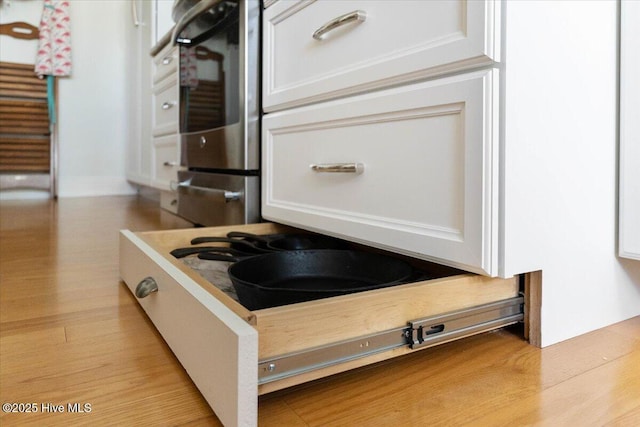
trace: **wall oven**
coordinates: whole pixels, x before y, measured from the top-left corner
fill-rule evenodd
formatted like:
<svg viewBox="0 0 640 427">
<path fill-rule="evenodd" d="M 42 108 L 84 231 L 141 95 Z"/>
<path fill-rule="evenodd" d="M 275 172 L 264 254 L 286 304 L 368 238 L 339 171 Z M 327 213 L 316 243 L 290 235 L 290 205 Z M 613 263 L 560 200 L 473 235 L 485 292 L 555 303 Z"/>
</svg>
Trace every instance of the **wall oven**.
<svg viewBox="0 0 640 427">
<path fill-rule="evenodd" d="M 260 111 L 259 88 L 260 68 L 259 64 L 260 22 L 261 9 L 259 0 L 176 0 L 172 14 L 176 24 L 172 36 L 173 42 L 179 46 L 180 70 L 180 102 L 181 165 L 187 168 L 178 175 L 178 214 L 199 225 L 216 225 L 258 222 L 260 206 L 259 163 L 259 137 Z"/>
</svg>

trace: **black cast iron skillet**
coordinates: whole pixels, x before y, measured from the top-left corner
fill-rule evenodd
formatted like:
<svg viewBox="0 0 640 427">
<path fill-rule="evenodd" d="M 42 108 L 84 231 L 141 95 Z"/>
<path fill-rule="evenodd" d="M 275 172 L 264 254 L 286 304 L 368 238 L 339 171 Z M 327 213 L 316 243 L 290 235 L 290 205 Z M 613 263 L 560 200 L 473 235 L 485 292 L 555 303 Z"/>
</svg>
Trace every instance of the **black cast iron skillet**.
<svg viewBox="0 0 640 427">
<path fill-rule="evenodd" d="M 223 256 L 220 252 L 229 252 L 219 248 L 216 252 L 200 253 L 199 258 L 232 261 L 238 261 L 227 269 L 241 304 L 250 310 L 255 310 L 351 293 L 371 290 L 394 285 L 404 282 L 411 278 L 413 270 L 410 265 L 398 259 L 382 255 L 350 250 L 314 250 L 284 251 L 258 255 Z"/>
</svg>

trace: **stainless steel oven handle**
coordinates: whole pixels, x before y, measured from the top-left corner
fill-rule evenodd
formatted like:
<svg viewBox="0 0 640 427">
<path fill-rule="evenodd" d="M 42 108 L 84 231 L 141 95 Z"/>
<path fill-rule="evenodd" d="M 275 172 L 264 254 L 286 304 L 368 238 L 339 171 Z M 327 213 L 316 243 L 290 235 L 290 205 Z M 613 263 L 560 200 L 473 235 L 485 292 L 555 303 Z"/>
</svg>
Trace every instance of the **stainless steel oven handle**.
<svg viewBox="0 0 640 427">
<path fill-rule="evenodd" d="M 358 175 L 364 173 L 364 163 L 332 163 L 330 164 L 311 164 L 310 167 L 314 172 L 323 173 L 352 173 Z"/>
<path fill-rule="evenodd" d="M 202 0 L 189 10 L 179 19 L 174 28 L 172 35 L 173 44 L 176 45 L 180 44 L 187 45 L 191 45 L 191 39 L 181 37 L 180 35 L 185 28 L 202 14 L 214 7 L 224 0 Z"/>
<path fill-rule="evenodd" d="M 215 189 L 191 185 L 189 181 L 183 182 L 177 184 L 178 192 L 190 195 L 210 197 L 211 198 L 218 198 L 222 196 L 224 199 L 225 203 L 241 200 L 245 193 L 241 191 L 233 191 L 221 189 Z"/>
<path fill-rule="evenodd" d="M 361 10 L 357 10 L 338 17 L 328 22 L 318 29 L 313 33 L 312 37 L 317 40 L 323 40 L 323 36 L 327 33 L 337 28 L 347 24 L 351 22 L 364 22 L 367 16 L 366 12 Z"/>
</svg>

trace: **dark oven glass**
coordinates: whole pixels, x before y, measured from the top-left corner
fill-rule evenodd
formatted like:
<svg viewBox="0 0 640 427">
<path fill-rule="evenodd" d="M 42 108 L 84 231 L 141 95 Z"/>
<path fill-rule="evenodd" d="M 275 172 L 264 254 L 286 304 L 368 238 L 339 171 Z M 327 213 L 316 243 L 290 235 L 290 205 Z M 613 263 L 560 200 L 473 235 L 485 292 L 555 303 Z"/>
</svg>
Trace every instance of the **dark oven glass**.
<svg viewBox="0 0 640 427">
<path fill-rule="evenodd" d="M 199 20 L 198 25 L 187 28 L 182 35 L 191 40 L 191 45 L 180 45 L 180 133 L 186 133 L 204 131 L 238 123 L 240 119 L 240 54 L 239 37 L 240 39 L 239 8 L 236 2 L 227 1 L 204 14 Z"/>
</svg>

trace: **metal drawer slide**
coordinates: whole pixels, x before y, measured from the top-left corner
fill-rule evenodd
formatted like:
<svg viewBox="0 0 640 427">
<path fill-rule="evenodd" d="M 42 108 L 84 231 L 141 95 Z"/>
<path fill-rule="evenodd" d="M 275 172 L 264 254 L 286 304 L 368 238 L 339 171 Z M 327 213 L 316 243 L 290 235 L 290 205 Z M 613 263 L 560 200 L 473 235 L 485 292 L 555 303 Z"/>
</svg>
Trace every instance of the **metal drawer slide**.
<svg viewBox="0 0 640 427">
<path fill-rule="evenodd" d="M 414 349 L 424 348 L 509 325 L 517 322 L 523 319 L 523 296 L 509 299 L 427 318 L 409 321 L 406 326 L 306 350 L 282 355 L 258 361 L 259 385 L 317 369 L 405 346 Z"/>
</svg>

